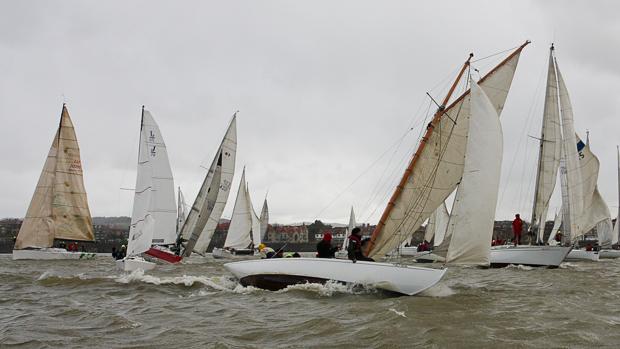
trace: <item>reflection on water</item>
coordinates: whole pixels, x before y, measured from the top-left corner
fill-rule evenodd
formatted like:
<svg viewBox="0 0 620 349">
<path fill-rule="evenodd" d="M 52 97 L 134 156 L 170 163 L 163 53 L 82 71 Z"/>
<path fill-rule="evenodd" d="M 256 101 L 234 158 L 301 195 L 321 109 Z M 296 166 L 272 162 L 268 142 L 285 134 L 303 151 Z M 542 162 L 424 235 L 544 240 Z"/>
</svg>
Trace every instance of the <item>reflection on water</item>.
<svg viewBox="0 0 620 349">
<path fill-rule="evenodd" d="M 222 266 L 225 261 L 193 256 L 188 263 L 180 266 L 163 266 L 152 272 L 121 273 L 115 270 L 112 259 L 101 255 L 95 261 L 12 261 L 9 255 L 1 255 L 0 263 L 0 345 L 20 344 L 24 347 L 164 347 L 233 347 L 277 348 L 300 347 L 331 348 L 358 346 L 371 348 L 427 346 L 432 347 L 620 347 L 620 282 L 618 276 L 620 260 L 603 260 L 599 262 L 566 263 L 556 270 L 514 266 L 502 269 L 485 269 L 450 267 L 442 282 L 416 297 L 390 297 L 376 290 L 331 283 L 324 285 L 300 285 L 276 292 L 240 286 Z"/>
</svg>

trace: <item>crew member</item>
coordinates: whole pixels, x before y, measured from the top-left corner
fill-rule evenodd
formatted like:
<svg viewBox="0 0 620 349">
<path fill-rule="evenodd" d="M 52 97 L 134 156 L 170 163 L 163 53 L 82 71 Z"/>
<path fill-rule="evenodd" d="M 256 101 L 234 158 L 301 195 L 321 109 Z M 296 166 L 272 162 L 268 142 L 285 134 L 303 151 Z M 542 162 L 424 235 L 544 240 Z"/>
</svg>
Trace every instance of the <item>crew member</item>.
<svg viewBox="0 0 620 349">
<path fill-rule="evenodd" d="M 317 258 L 335 258 L 335 253 L 339 248 L 331 245 L 332 237 L 332 233 L 327 232 L 323 235 L 323 239 L 317 244 Z"/>
<path fill-rule="evenodd" d="M 356 227 L 352 231 L 349 237 L 349 242 L 347 250 L 348 254 L 348 258 L 354 262 L 354 264 L 357 260 L 368 261 L 374 261 L 372 258 L 366 257 L 363 253 L 362 249 L 361 230 Z"/>
<path fill-rule="evenodd" d="M 516 214 L 514 219 L 512 223 L 512 228 L 514 236 L 514 244 L 515 246 L 520 244 L 522 230 L 523 228 L 523 222 L 521 219 L 519 214 Z"/>
</svg>

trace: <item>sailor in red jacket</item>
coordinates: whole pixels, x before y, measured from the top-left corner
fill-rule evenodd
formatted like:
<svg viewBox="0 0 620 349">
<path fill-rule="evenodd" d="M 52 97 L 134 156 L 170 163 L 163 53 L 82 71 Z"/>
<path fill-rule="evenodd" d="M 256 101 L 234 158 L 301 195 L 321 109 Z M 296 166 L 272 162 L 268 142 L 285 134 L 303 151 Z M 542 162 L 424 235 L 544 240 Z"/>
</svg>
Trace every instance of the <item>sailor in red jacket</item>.
<svg viewBox="0 0 620 349">
<path fill-rule="evenodd" d="M 516 214 L 514 219 L 512 223 L 512 228 L 514 236 L 514 243 L 515 247 L 516 245 L 520 244 L 521 234 L 523 227 L 523 222 L 521 219 L 519 214 Z"/>
</svg>

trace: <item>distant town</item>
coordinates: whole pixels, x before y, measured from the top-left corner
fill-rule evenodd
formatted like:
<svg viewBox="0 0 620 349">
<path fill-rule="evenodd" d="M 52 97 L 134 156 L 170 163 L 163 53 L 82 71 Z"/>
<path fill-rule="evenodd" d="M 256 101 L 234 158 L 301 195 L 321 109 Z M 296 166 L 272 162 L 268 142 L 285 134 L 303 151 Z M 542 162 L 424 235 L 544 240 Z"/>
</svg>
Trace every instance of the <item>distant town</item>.
<svg viewBox="0 0 620 349">
<path fill-rule="evenodd" d="M 304 223 L 292 225 L 270 224 L 267 233 L 265 243 L 273 248 L 278 249 L 285 245 L 286 250 L 305 252 L 314 251 L 317 242 L 321 240 L 325 233 L 331 233 L 335 244 L 342 244 L 346 233 L 346 228 L 340 224 L 324 223 L 318 220 L 312 223 Z M 85 242 L 79 247 L 85 251 L 105 253 L 111 252 L 113 247 L 118 247 L 127 243 L 130 221 L 130 217 L 93 217 L 93 225 L 95 233 L 96 243 Z M 10 253 L 22 222 L 20 218 L 6 218 L 0 220 L 0 253 Z M 230 220 L 222 219 L 215 232 L 207 251 L 211 252 L 214 247 L 223 247 Z M 495 221 L 493 239 L 509 240 L 512 238 L 511 221 Z M 424 227 L 420 227 L 412 236 L 411 245 L 416 245 L 423 241 Z M 363 236 L 370 236 L 376 225 L 364 224 L 359 224 Z M 545 229 L 545 239 L 550 233 L 553 222 L 548 220 Z M 596 232 L 590 232 L 590 239 Z"/>
</svg>

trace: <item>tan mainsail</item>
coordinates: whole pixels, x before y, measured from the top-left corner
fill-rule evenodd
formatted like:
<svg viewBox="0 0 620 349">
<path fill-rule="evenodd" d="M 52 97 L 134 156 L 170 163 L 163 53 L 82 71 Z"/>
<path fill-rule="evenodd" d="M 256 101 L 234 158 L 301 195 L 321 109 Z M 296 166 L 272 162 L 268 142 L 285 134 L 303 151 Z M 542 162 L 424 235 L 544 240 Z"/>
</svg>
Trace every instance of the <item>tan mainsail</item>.
<svg viewBox="0 0 620 349">
<path fill-rule="evenodd" d="M 372 236 L 367 251 L 369 256 L 383 256 L 394 249 L 426 220 L 457 186 L 463 174 L 465 149 L 469 124 L 467 118 L 458 118 L 458 115 L 468 115 L 470 106 L 467 91 L 449 105 L 436 113 L 427 130 L 418 149 L 412 158 L 407 169 L 388 204 Z M 517 49 L 477 83 L 487 95 L 499 115 L 502 111 L 516 68 L 521 51 L 530 42 L 526 42 Z M 465 70 L 470 64 L 468 59 L 443 103 L 445 106 Z"/>
<path fill-rule="evenodd" d="M 87 241 L 94 241 L 94 236 L 91 217 L 83 182 L 83 177 L 79 149 L 73 125 L 66 107 L 63 105 L 62 113 L 59 128 L 54 139 L 25 218 L 20 229 L 14 249 L 52 247 L 54 239 L 61 239 Z"/>
</svg>

